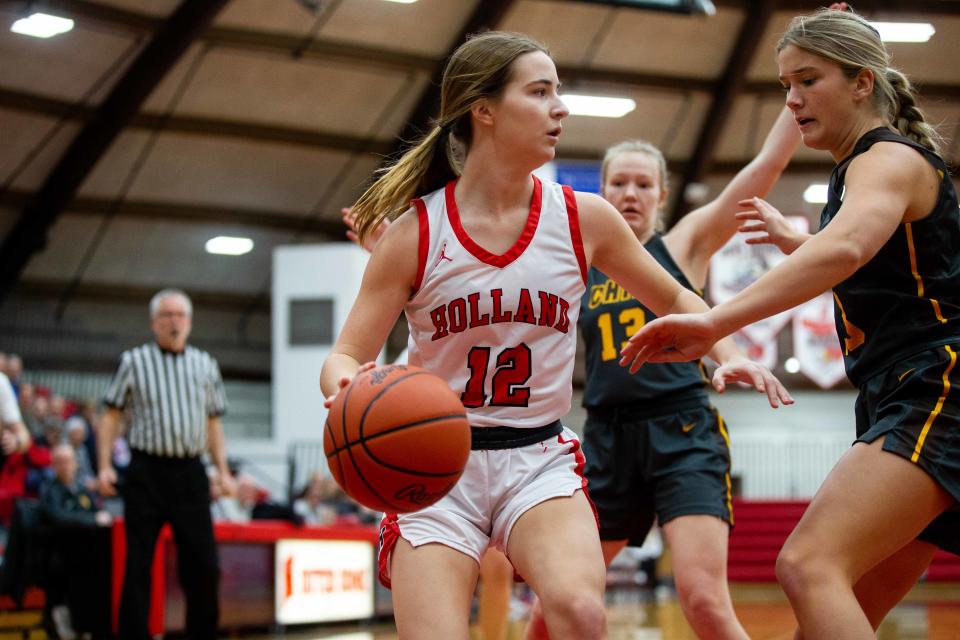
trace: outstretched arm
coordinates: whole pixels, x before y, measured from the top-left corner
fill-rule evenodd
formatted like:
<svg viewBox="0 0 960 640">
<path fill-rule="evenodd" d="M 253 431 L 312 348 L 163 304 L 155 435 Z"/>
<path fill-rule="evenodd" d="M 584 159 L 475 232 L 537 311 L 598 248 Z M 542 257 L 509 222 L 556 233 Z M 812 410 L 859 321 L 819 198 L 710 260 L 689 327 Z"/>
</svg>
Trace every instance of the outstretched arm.
<svg viewBox="0 0 960 640">
<path fill-rule="evenodd" d="M 642 303 L 656 314 L 683 313 L 689 314 L 709 309 L 702 299 L 679 284 L 643 247 L 618 213 L 609 203 L 595 196 L 578 193 L 578 206 L 581 216 L 585 247 L 589 261 L 624 287 Z M 764 367 L 745 358 L 731 339 L 717 345 L 709 355 L 721 365 L 714 376 L 713 385 L 721 393 L 728 382 L 743 382 L 766 394 L 772 407 L 777 407 L 779 403 L 790 404 L 793 400 L 779 381 Z"/>
<path fill-rule="evenodd" d="M 785 107 L 779 115 L 757 156 L 740 171 L 714 200 L 684 216 L 665 236 L 665 242 L 680 267 L 700 285 L 705 281 L 710 259 L 732 236 L 738 229 L 740 222 L 734 215 L 740 210 L 740 200 L 765 195 L 776 182 L 789 162 L 800 141 L 799 129 L 791 112 Z"/>
<path fill-rule="evenodd" d="M 879 143 L 851 163 L 846 176 L 846 198 L 836 217 L 826 227 L 803 244 L 789 257 L 733 298 L 706 313 L 659 319 L 641 328 L 629 341 L 623 352 L 622 362 L 635 370 L 644 362 L 681 361 L 700 357 L 719 339 L 747 325 L 798 305 L 843 281 L 869 261 L 892 235 L 929 180 L 929 165 L 911 148 L 894 143 Z"/>
</svg>

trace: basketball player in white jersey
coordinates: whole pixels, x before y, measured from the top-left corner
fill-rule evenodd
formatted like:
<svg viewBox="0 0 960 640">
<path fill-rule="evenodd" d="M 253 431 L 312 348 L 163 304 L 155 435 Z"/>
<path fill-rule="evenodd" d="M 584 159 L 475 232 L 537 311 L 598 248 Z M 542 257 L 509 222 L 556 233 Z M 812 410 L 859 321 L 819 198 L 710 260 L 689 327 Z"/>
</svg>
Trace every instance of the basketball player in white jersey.
<svg viewBox="0 0 960 640">
<path fill-rule="evenodd" d="M 442 500 L 418 512 L 384 519 L 380 557 L 381 580 L 392 584 L 395 616 L 401 639 L 468 640 L 469 610 L 481 555 L 490 544 L 504 550 L 514 567 L 540 597 L 550 637 L 586 640 L 605 637 L 604 570 L 595 514 L 585 493 L 578 438 L 557 421 L 570 409 L 576 319 L 589 265 L 595 264 L 658 314 L 708 309 L 701 299 L 681 286 L 648 255 L 615 208 L 600 198 L 539 181 L 530 172 L 553 158 L 567 109 L 559 97 L 556 67 L 542 45 L 521 34 L 490 32 L 470 39 L 451 56 L 444 73 L 439 125 L 376 181 L 352 209 L 361 239 L 388 217 L 395 218 L 371 256 L 357 300 L 320 376 L 327 406 L 360 370 L 370 367 L 402 310 L 410 326 L 409 361 L 442 376 L 460 393 L 473 429 L 473 449 L 463 478 Z M 728 342 L 710 354 L 726 366 L 725 380 L 745 381 L 783 403 L 791 399 L 770 372 L 748 361 L 727 362 L 737 350 Z M 407 208 L 414 193 L 429 193 Z"/>
</svg>

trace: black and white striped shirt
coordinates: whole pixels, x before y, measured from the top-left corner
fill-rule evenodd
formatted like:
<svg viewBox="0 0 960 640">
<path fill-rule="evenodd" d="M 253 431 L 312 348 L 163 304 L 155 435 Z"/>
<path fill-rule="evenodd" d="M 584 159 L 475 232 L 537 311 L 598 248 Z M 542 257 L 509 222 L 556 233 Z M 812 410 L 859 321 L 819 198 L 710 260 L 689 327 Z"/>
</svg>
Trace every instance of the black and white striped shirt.
<svg viewBox="0 0 960 640">
<path fill-rule="evenodd" d="M 130 423 L 127 438 L 131 448 L 155 455 L 182 458 L 202 455 L 207 443 L 207 417 L 224 415 L 226 408 L 226 398 L 220 373 L 216 360 L 206 352 L 190 346 L 180 353 L 163 350 L 155 343 L 148 343 L 122 353 L 118 370 L 106 393 L 105 401 L 108 406 L 121 410 L 129 409 Z"/>
</svg>

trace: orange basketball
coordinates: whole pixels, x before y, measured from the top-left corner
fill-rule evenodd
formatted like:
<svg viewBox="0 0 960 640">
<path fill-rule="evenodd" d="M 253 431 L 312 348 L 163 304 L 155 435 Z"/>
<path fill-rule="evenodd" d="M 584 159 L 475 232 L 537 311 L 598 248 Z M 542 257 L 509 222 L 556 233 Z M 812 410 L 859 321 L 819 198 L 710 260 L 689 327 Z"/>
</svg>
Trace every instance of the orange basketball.
<svg viewBox="0 0 960 640">
<path fill-rule="evenodd" d="M 434 503 L 450 491 L 462 474 L 470 452 L 471 434 L 465 410 L 459 398 L 444 380 L 421 368 L 404 365 L 387 365 L 362 373 L 340 392 L 329 411 L 324 429 L 324 447 L 328 464 L 334 478 L 349 496 L 366 506 L 379 511 L 398 513 L 415 511 Z"/>
</svg>

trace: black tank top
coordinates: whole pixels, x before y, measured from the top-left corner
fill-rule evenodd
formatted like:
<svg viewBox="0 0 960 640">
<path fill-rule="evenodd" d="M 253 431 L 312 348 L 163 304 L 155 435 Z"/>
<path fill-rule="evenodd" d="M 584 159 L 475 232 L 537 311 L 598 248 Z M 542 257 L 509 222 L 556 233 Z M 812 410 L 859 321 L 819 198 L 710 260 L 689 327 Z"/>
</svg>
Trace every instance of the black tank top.
<svg viewBox="0 0 960 640">
<path fill-rule="evenodd" d="M 940 180 L 938 198 L 930 214 L 923 219 L 901 224 L 874 257 L 843 282 L 834 287 L 835 318 L 848 376 L 855 386 L 901 359 L 924 350 L 957 341 L 960 336 L 960 218 L 957 195 L 944 162 L 939 156 L 915 142 L 884 128 L 877 128 L 866 133 L 857 143 L 852 153 L 835 167 L 831 175 L 828 201 L 821 215 L 820 229 L 826 227 L 839 211 L 844 193 L 845 173 L 851 161 L 878 142 L 887 141 L 901 143 L 916 149 L 935 169 Z"/>
<path fill-rule="evenodd" d="M 700 362 L 646 364 L 634 375 L 618 364 L 622 344 L 641 327 L 656 316 L 614 281 L 597 269 L 591 268 L 582 302 L 578 324 L 586 346 L 586 374 L 583 405 L 587 407 L 610 407 L 643 403 L 683 394 L 706 397 L 705 385 L 706 381 Z M 670 255 L 660 235 L 656 233 L 645 245 L 646 249 L 681 285 L 702 296 L 702 292 L 692 286 Z"/>
</svg>

